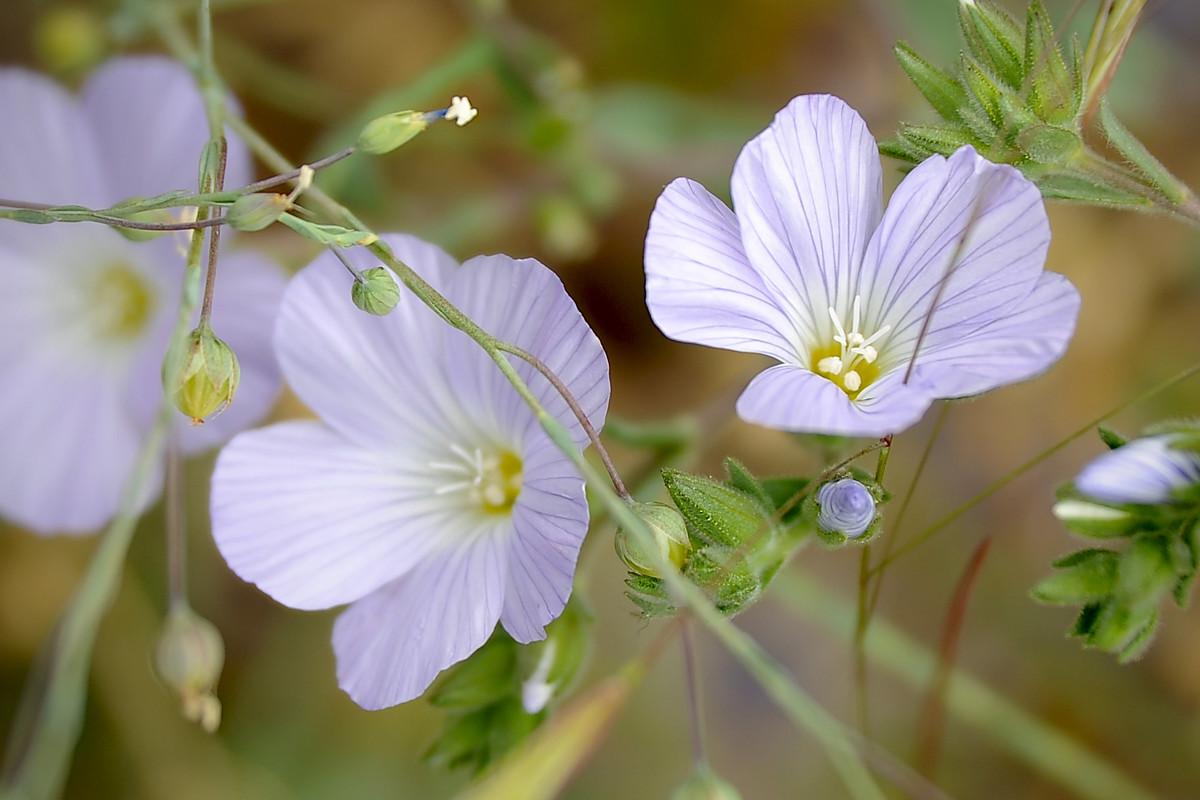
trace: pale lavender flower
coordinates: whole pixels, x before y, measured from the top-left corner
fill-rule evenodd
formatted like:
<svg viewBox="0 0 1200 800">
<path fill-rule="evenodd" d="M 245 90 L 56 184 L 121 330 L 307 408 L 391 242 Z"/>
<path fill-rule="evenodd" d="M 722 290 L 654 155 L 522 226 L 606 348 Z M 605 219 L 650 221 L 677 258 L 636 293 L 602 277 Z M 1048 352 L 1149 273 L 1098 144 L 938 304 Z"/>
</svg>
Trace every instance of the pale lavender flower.
<svg viewBox="0 0 1200 800">
<path fill-rule="evenodd" d="M 758 375 L 740 396 L 736 410 L 747 421 L 787 430 L 843 435 L 880 436 L 898 432 L 917 422 L 933 400 L 974 395 L 1040 374 L 1062 355 L 1073 332 L 1079 304 L 1078 292 L 1063 276 L 1043 271 L 1051 232 L 1038 189 L 1013 168 L 988 162 L 967 146 L 947 159 L 936 155 L 915 168 L 898 187 L 886 212 L 883 208 L 881 167 L 875 142 L 859 115 L 837 97 L 819 95 L 794 98 L 765 131 L 746 144 L 734 167 L 731 185 L 736 214 L 693 180 L 678 178 L 661 195 L 651 217 L 646 244 L 647 303 L 654 321 L 665 334 L 681 341 L 767 355 L 781 362 Z"/>
<path fill-rule="evenodd" d="M 182 233 L 135 244 L 111 229 L 88 223 L 36 225 L 0 220 L 0 416 L 4 429 L 0 458 L 0 515 L 36 532 L 90 533 L 114 515 L 162 393 L 161 366 L 180 296 L 184 266 Z M 96 69 L 77 98 L 47 78 L 19 69 L 0 69 L 0 197 L 10 200 L 103 207 L 131 198 L 196 187 L 198 156 L 208 134 L 202 99 L 185 69 L 163 58 L 117 58 Z M 270 327 L 285 280 L 272 263 L 248 252 L 223 255 L 212 324 L 241 360 L 241 383 L 234 403 L 211 423 L 181 431 L 183 448 L 191 453 L 212 446 L 266 414 L 278 393 L 279 375 L 269 345 Z M 227 185 L 235 186 L 251 179 L 249 156 L 243 142 L 230 137 Z M 157 495 L 162 475 L 155 473 L 145 491 L 143 508 Z"/>
<path fill-rule="evenodd" d="M 358 705 L 375 710 L 419 697 L 441 670 L 467 657 L 487 640 L 498 621 L 522 644 L 545 637 L 545 625 L 561 613 L 570 594 L 576 558 L 589 521 L 582 479 L 569 459 L 555 446 L 493 361 L 468 337 L 449 326 L 407 291 L 387 317 L 366 315 L 351 305 L 347 274 L 329 253 L 298 273 L 286 290 L 274 341 L 285 379 L 321 421 L 291 421 L 238 435 L 221 453 L 213 477 L 212 520 L 215 543 L 235 573 L 294 609 L 320 609 L 351 603 L 335 624 L 333 638 L 339 684 Z M 384 237 L 399 257 L 491 334 L 529 350 L 557 373 L 598 428 L 603 421 L 609 394 L 607 362 L 601 346 L 553 273 L 536 261 L 482 255 L 459 266 L 443 251 L 410 236 Z M 579 447 L 588 437 L 559 394 L 527 363 L 515 366 L 550 413 L 566 426 Z M 350 254 L 363 269 L 374 265 L 365 252 Z"/>
<path fill-rule="evenodd" d="M 1133 440 L 1120 447 L 1104 453 L 1085 466 L 1076 479 L 1075 486 L 1079 493 L 1090 499 L 1114 505 L 1131 504 L 1159 505 L 1171 502 L 1171 491 L 1200 483 L 1200 455 L 1191 450 L 1171 447 L 1175 437 L 1168 435 L 1158 435 Z"/>
<path fill-rule="evenodd" d="M 849 538 L 856 538 L 862 535 L 875 519 L 876 513 L 875 499 L 865 485 L 851 477 L 825 483 L 818 490 L 815 498 L 819 508 L 817 523 L 822 530 L 833 533 L 840 533 Z"/>
</svg>

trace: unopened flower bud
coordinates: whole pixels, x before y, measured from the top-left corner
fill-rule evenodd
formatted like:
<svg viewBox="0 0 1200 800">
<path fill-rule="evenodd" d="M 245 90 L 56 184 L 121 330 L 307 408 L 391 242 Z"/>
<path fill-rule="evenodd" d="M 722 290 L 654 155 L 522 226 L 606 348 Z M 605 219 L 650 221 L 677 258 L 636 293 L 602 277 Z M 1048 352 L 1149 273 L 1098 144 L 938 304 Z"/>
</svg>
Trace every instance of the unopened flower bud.
<svg viewBox="0 0 1200 800">
<path fill-rule="evenodd" d="M 171 609 L 157 644 L 155 654 L 155 669 L 161 681 L 180 698 L 183 715 L 211 733 L 219 727 L 221 712 L 220 703 L 213 693 L 220 676 L 224 660 L 224 649 L 222 637 L 214 625 L 194 612 L 184 603 Z"/>
<path fill-rule="evenodd" d="M 427 128 L 430 120 L 425 113 L 410 110 L 406 110 L 382 116 L 371 120 L 363 129 L 357 141 L 357 150 L 376 155 L 387 153 L 405 144 Z"/>
<path fill-rule="evenodd" d="M 169 208 L 145 210 L 122 216 L 134 222 L 159 223 L 164 224 L 174 223 L 179 221 Z M 113 225 L 115 230 L 128 240 L 137 242 L 146 241 L 162 236 L 166 231 L 154 230 L 148 230 L 124 227 Z M 143 198 L 132 198 L 121 203 L 121 206 L 136 204 L 142 202 Z"/>
<path fill-rule="evenodd" d="M 359 279 L 354 281 L 351 288 L 352 299 L 356 307 L 365 312 L 379 316 L 387 315 L 395 306 L 399 299 L 400 289 L 386 268 L 380 266 L 365 270 L 360 274 Z"/>
<path fill-rule="evenodd" d="M 634 504 L 632 511 L 647 524 L 651 532 L 654 544 L 660 556 L 678 567 L 682 567 L 691 548 L 685 521 L 676 509 L 663 503 L 647 502 Z M 621 560 L 632 572 L 653 577 L 663 576 L 636 538 L 624 529 L 618 529 L 614 541 L 617 554 Z"/>
<path fill-rule="evenodd" d="M 875 519 L 876 511 L 875 499 L 866 486 L 853 478 L 845 478 L 824 484 L 817 492 L 816 499 L 819 509 L 817 524 L 823 530 L 829 533 L 839 533 L 849 538 L 856 538 L 865 533 Z"/>
<path fill-rule="evenodd" d="M 188 334 L 181 362 L 174 376 L 164 375 L 164 387 L 175 406 L 196 424 L 202 423 L 205 417 L 221 411 L 232 401 L 240 379 L 240 365 L 231 348 L 215 336 L 210 326 L 205 322 Z"/>
<path fill-rule="evenodd" d="M 249 232 L 262 230 L 275 222 L 292 207 L 291 199 L 287 196 L 277 193 L 253 193 L 237 198 L 226 213 L 225 220 L 235 229 Z"/>
</svg>

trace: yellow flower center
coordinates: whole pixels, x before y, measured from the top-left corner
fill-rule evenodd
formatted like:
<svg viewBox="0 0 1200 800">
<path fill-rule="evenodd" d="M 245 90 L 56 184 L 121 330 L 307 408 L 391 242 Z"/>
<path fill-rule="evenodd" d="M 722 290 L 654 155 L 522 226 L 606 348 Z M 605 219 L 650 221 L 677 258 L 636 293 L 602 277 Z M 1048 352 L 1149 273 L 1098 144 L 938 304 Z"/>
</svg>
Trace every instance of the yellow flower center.
<svg viewBox="0 0 1200 800">
<path fill-rule="evenodd" d="M 155 299 L 153 289 L 139 273 L 126 264 L 113 263 L 100 270 L 92 279 L 87 289 L 87 307 L 92 329 L 100 338 L 121 340 L 132 339 L 142 333 L 150 319 Z"/>
<path fill-rule="evenodd" d="M 430 469 L 452 476 L 452 481 L 439 486 L 434 493 L 440 495 L 463 493 L 469 504 L 476 506 L 486 513 L 503 514 L 510 512 L 522 488 L 522 462 L 517 456 L 507 450 L 496 453 L 485 453 L 479 448 L 469 451 L 457 444 L 451 444 L 450 451 L 457 458 L 444 462 L 430 462 Z"/>
<path fill-rule="evenodd" d="M 853 400 L 868 386 L 878 378 L 881 372 L 877 362 L 879 353 L 873 345 L 891 329 L 891 325 L 885 325 L 868 337 L 860 330 L 861 318 L 861 297 L 856 295 L 853 304 L 851 329 L 847 331 L 838 312 L 832 306 L 828 309 L 836 332 L 829 344 L 812 349 L 810 367 L 814 372 L 832 381 Z"/>
</svg>

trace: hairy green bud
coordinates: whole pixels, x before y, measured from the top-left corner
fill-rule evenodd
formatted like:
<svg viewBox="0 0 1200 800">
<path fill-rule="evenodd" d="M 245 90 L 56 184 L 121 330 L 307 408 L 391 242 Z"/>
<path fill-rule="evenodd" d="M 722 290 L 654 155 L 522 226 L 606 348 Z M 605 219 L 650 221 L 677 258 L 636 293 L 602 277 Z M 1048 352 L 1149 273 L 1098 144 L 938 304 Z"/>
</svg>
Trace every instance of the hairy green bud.
<svg viewBox="0 0 1200 800">
<path fill-rule="evenodd" d="M 685 521 L 677 510 L 666 504 L 654 502 L 635 503 L 632 510 L 650 529 L 655 547 L 660 557 L 672 563 L 677 567 L 682 567 L 691 548 Z M 624 529 L 618 529 L 614 539 L 614 545 L 618 556 L 631 572 L 654 577 L 662 577 L 662 573 L 655 565 L 653 560 L 637 539 Z"/>
</svg>

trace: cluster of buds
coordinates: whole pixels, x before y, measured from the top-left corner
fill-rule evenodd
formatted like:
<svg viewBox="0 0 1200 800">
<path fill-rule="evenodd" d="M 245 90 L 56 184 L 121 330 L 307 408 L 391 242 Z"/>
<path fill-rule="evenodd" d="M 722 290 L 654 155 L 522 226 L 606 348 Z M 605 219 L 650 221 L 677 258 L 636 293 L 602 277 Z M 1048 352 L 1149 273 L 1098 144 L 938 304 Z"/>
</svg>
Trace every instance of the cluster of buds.
<svg viewBox="0 0 1200 800">
<path fill-rule="evenodd" d="M 215 732 L 221 720 L 221 705 L 214 692 L 224 664 L 224 644 L 219 632 L 211 622 L 199 616 L 184 603 L 176 605 L 171 609 L 157 644 L 154 661 L 157 674 L 162 683 L 179 698 L 184 716 L 210 733 Z"/>
<path fill-rule="evenodd" d="M 1137 658 L 1149 647 L 1157 628 L 1162 603 L 1169 596 L 1181 607 L 1187 606 L 1200 555 L 1200 425 L 1188 423 L 1166 426 L 1127 443 L 1111 432 L 1101 431 L 1111 450 L 1089 463 L 1074 481 L 1060 489 L 1054 513 L 1071 531 L 1090 539 L 1125 543 L 1124 548 L 1088 547 L 1051 562 L 1057 572 L 1038 583 L 1030 594 L 1043 603 L 1082 607 L 1070 634 L 1081 638 L 1086 645 L 1116 654 L 1123 663 Z"/>
</svg>

